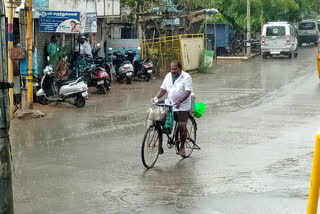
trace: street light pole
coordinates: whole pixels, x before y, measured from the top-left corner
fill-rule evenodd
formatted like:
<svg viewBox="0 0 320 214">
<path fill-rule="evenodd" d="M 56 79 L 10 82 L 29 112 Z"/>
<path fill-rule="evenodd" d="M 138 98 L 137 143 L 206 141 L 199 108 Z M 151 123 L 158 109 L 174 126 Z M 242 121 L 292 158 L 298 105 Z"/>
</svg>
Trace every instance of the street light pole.
<svg viewBox="0 0 320 214">
<path fill-rule="evenodd" d="M 251 55 L 251 46 L 250 42 L 251 38 L 251 21 L 250 6 L 251 8 L 250 4 L 250 0 L 247 0 L 247 43 L 246 41 L 247 55 L 247 56 L 250 61 Z"/>
<path fill-rule="evenodd" d="M 261 16 L 260 23 L 261 21 L 260 28 L 260 35 L 262 36 L 263 25 L 264 23 L 263 13 L 264 11 L 262 6 L 261 11 Z"/>
<path fill-rule="evenodd" d="M 13 71 L 13 61 L 11 58 L 11 51 L 13 47 L 13 4 L 12 0 L 9 0 L 7 1 L 8 5 L 8 46 L 8 81 L 9 83 L 13 83 L 14 82 Z M 9 91 L 10 109 L 10 116 L 11 120 L 13 118 L 14 102 L 13 93 L 14 95 L 13 88 L 10 88 Z"/>
</svg>

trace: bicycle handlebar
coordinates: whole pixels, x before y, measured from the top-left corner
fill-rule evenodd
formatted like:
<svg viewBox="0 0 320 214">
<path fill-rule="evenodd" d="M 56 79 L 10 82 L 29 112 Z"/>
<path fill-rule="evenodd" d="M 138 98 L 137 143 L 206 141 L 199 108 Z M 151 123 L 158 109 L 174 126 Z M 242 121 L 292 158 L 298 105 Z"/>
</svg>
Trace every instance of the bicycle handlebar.
<svg viewBox="0 0 320 214">
<path fill-rule="evenodd" d="M 164 103 L 152 103 L 152 105 L 164 107 L 173 107 L 174 105 L 175 104 L 168 105 Z"/>
</svg>

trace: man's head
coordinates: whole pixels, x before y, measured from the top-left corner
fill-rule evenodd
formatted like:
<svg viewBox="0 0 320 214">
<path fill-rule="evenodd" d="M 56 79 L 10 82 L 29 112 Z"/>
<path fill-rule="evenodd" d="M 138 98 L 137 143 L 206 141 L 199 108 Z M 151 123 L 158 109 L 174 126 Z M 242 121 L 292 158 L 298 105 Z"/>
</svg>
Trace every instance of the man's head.
<svg viewBox="0 0 320 214">
<path fill-rule="evenodd" d="M 181 63 L 177 60 L 173 60 L 171 63 L 170 68 L 171 73 L 173 77 L 179 77 L 181 73 L 182 69 L 182 67 Z"/>
<path fill-rule="evenodd" d="M 56 37 L 54 36 L 51 37 L 51 42 L 56 43 Z"/>
<path fill-rule="evenodd" d="M 82 45 L 85 41 L 86 38 L 83 34 L 80 38 L 80 42 Z"/>
</svg>

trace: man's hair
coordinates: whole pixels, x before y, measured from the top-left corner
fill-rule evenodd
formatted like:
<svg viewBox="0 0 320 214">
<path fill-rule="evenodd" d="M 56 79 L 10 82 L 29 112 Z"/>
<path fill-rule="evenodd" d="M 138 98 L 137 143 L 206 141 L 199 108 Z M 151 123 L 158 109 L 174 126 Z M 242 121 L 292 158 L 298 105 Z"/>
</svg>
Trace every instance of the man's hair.
<svg viewBox="0 0 320 214">
<path fill-rule="evenodd" d="M 53 35 L 51 38 L 51 42 L 56 42 L 56 37 Z"/>
<path fill-rule="evenodd" d="M 170 63 L 173 64 L 177 65 L 178 68 L 182 69 L 182 65 L 180 61 L 176 60 L 174 60 Z"/>
</svg>

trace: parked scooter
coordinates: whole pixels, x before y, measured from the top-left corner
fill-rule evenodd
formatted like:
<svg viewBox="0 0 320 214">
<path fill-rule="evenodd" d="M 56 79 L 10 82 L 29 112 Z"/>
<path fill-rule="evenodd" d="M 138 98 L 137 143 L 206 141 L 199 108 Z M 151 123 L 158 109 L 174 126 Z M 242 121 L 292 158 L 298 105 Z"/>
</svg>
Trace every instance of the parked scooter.
<svg viewBox="0 0 320 214">
<path fill-rule="evenodd" d="M 147 59 L 139 60 L 135 59 L 137 58 L 137 54 L 136 51 L 130 50 L 129 50 L 125 52 L 126 56 L 126 59 L 130 61 L 133 65 L 134 69 L 134 78 L 142 79 L 146 81 L 146 82 L 150 81 L 152 74 L 153 64 Z"/>
<path fill-rule="evenodd" d="M 38 98 L 39 103 L 43 105 L 47 105 L 52 102 L 65 102 L 74 105 L 79 108 L 84 107 L 86 100 L 90 98 L 87 91 L 88 89 L 87 84 L 80 77 L 76 80 L 70 81 L 60 81 L 56 82 L 54 78 L 54 71 L 52 65 L 47 65 L 44 69 L 44 75 L 41 80 L 41 88 L 37 91 L 36 95 Z M 48 59 L 49 62 L 49 56 Z"/>
<path fill-rule="evenodd" d="M 131 84 L 133 76 L 133 70 L 134 72 L 133 66 L 130 61 L 126 60 L 126 55 L 119 51 L 115 52 L 113 52 L 113 55 L 109 54 L 110 59 L 111 57 L 113 67 L 115 71 L 115 75 L 117 79 L 117 81 L 121 83 L 125 80 L 127 84 Z M 111 48 L 108 50 L 112 50 Z"/>
</svg>

